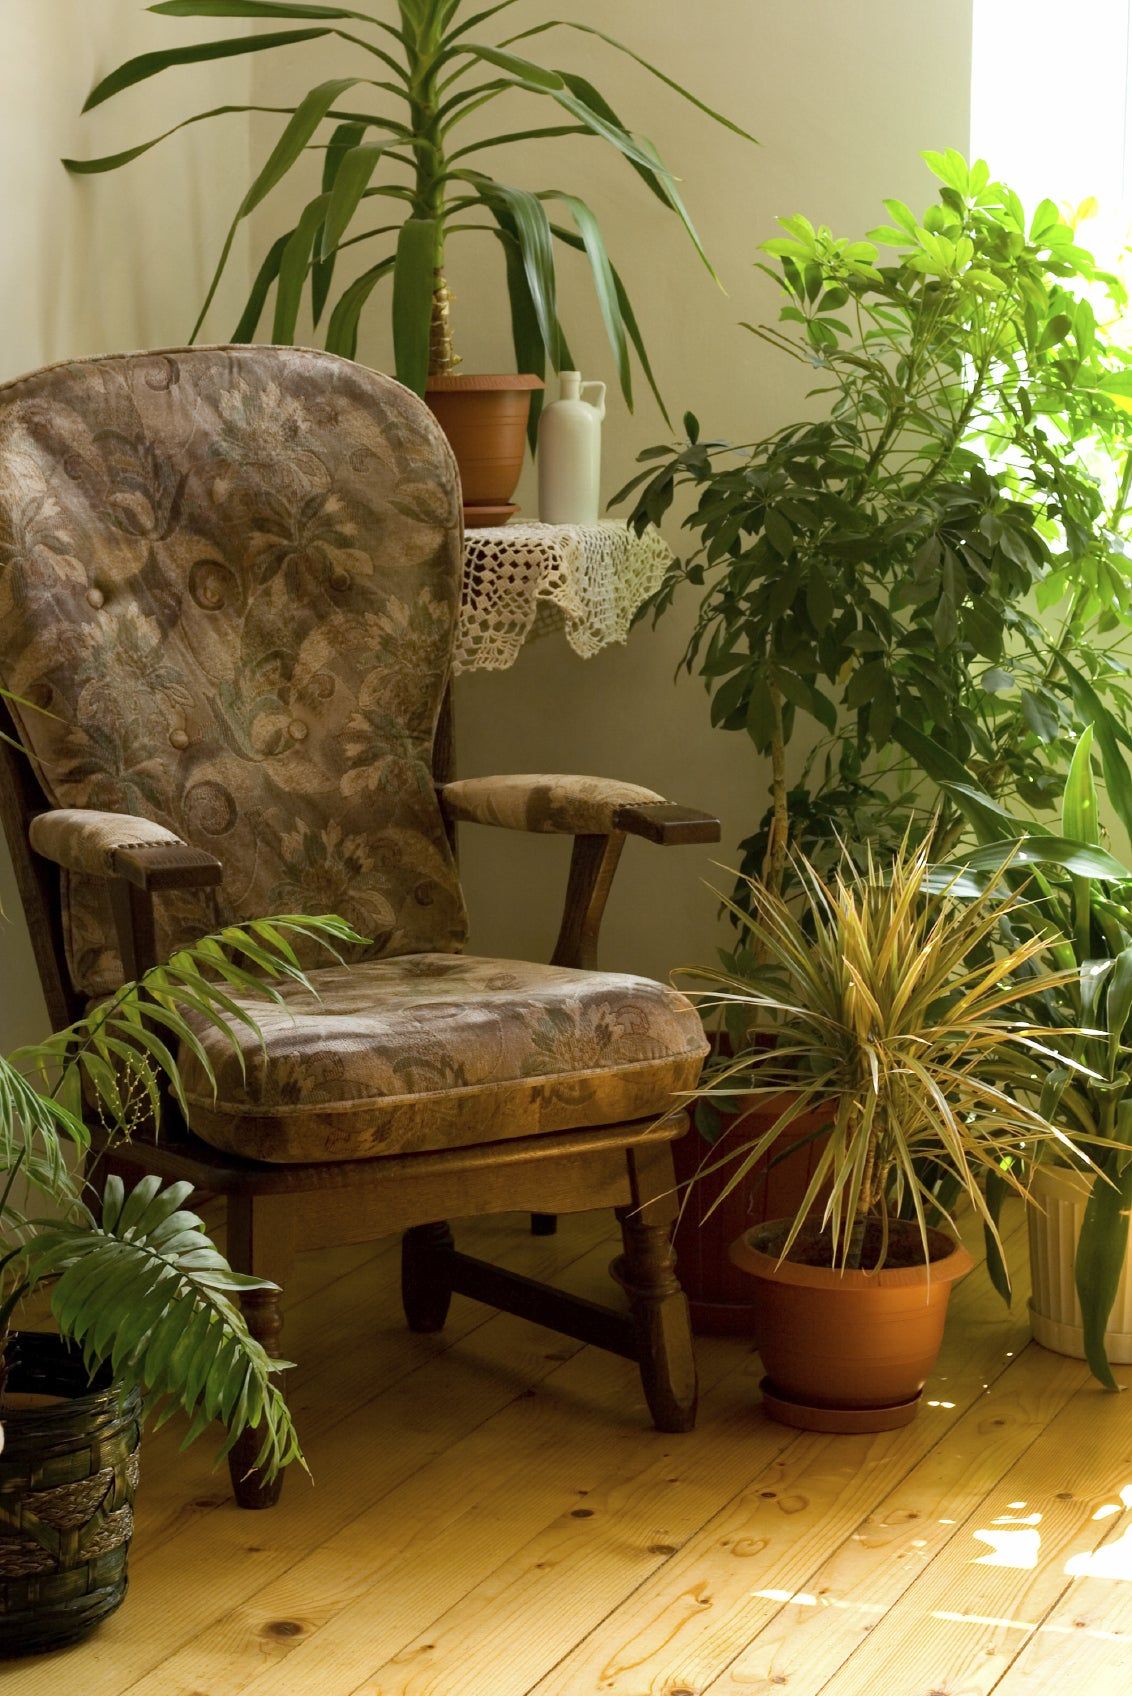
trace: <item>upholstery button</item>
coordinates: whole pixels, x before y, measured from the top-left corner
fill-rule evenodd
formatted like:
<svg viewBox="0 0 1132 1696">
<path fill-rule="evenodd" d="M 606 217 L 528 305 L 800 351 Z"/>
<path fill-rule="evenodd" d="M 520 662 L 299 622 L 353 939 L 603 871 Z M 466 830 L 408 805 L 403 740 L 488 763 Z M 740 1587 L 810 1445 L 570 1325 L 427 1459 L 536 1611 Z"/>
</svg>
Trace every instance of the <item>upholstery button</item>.
<svg viewBox="0 0 1132 1696">
<path fill-rule="evenodd" d="M 187 732 L 180 727 L 171 731 L 168 739 L 172 747 L 178 751 L 182 751 L 188 748 L 190 739 Z"/>
<path fill-rule="evenodd" d="M 104 593 L 94 586 L 87 591 L 86 598 L 88 605 L 96 610 L 101 608 L 104 604 Z"/>
<path fill-rule="evenodd" d="M 308 728 L 306 724 L 298 720 L 292 720 L 288 726 L 288 734 L 294 741 L 301 742 L 307 738 L 308 732 Z"/>
</svg>

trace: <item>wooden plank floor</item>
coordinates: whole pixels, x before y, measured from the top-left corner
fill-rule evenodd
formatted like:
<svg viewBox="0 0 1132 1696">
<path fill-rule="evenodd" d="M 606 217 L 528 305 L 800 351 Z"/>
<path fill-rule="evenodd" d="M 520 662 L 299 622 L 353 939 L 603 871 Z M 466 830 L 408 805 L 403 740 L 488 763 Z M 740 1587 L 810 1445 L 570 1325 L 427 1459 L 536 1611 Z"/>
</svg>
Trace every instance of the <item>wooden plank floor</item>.
<svg viewBox="0 0 1132 1696">
<path fill-rule="evenodd" d="M 411 1337 L 400 1322 L 395 1244 L 303 1257 L 288 1294 L 289 1392 L 306 1441 L 314 1482 L 292 1474 L 279 1509 L 256 1515 L 236 1510 L 204 1444 L 181 1456 L 173 1432 L 146 1439 L 128 1602 L 88 1643 L 52 1657 L 0 1666 L 0 1688 L 25 1696 L 528 1696 L 1045 1696 L 1122 1696 L 1132 1689 L 1132 1401 L 1098 1392 L 1082 1367 L 1029 1343 L 1023 1289 L 1008 1315 L 980 1269 L 957 1288 L 941 1362 L 916 1423 L 888 1436 L 835 1438 L 792 1433 L 765 1420 L 758 1408 L 758 1361 L 741 1340 L 701 1341 L 702 1416 L 694 1435 L 667 1438 L 651 1431 L 631 1365 L 458 1299 L 443 1337 Z M 522 1218 L 478 1222 L 460 1233 L 461 1244 L 600 1300 L 611 1296 L 609 1215 L 563 1219 L 557 1238 L 531 1238 Z M 1008 1244 L 1020 1278 L 1024 1273 L 1024 1232 L 1017 1224 Z"/>
</svg>

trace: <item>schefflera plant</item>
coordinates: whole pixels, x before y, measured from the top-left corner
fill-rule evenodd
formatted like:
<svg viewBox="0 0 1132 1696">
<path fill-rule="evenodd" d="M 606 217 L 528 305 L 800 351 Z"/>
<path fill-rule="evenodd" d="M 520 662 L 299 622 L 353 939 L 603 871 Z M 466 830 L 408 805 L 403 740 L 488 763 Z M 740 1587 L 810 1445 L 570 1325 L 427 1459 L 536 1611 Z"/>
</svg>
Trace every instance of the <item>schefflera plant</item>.
<svg viewBox="0 0 1132 1696">
<path fill-rule="evenodd" d="M 94 86 L 84 111 L 172 67 L 331 41 L 343 51 L 342 72 L 314 86 L 295 106 L 222 106 L 184 118 L 164 134 L 102 158 L 64 161 L 72 173 L 102 173 L 124 166 L 185 126 L 248 110 L 288 115 L 277 142 L 241 200 L 193 334 L 199 333 L 229 260 L 238 227 L 314 148 L 323 150 L 322 188 L 268 250 L 232 339 L 253 341 L 271 291 L 275 290 L 272 342 L 293 343 L 306 290 L 316 327 L 328 312 L 339 258 L 377 243 L 380 256 L 342 289 L 328 314 L 324 337 L 327 350 L 354 358 L 361 314 L 378 283 L 392 278 L 392 334 L 398 378 L 421 393 L 428 375 L 446 375 L 458 362 L 451 331 L 445 255 L 450 237 L 490 234 L 502 247 L 518 371 L 540 375 L 573 363 L 559 319 L 555 249 L 562 246 L 586 255 L 625 400 L 632 406 L 632 352 L 662 407 L 641 331 L 620 274 L 610 262 L 598 219 L 579 195 L 554 188 L 531 190 L 483 168 L 492 151 L 562 137 L 593 137 L 613 147 L 681 226 L 711 272 L 672 171 L 648 139 L 627 127 L 609 101 L 585 76 L 532 60 L 525 45 L 550 31 L 569 31 L 600 42 L 631 60 L 719 125 L 750 142 L 752 137 L 633 50 L 600 30 L 565 17 L 544 19 L 491 41 L 479 32 L 522 0 L 504 0 L 472 11 L 463 0 L 404 0 L 362 8 L 288 0 L 162 0 L 148 9 L 164 17 L 245 19 L 305 25 L 150 51 L 124 63 Z M 554 122 L 518 128 L 484 125 L 499 99 L 534 97 L 552 107 Z"/>
<path fill-rule="evenodd" d="M 1017 194 L 954 151 L 923 154 L 940 185 L 937 201 L 919 216 L 897 199 L 884 202 L 891 222 L 860 239 L 843 239 L 799 214 L 764 249 L 782 301 L 778 325 L 745 326 L 814 376 L 812 413 L 741 446 L 704 438 L 690 414 L 685 445 L 647 448 L 642 470 L 617 498 L 635 497 L 634 523 L 661 523 L 681 490 L 697 502 L 686 522 L 695 546 L 672 570 L 654 605 L 662 614 L 686 581 L 701 597 L 684 664 L 705 679 L 714 724 L 746 734 L 771 764 L 771 807 L 745 844 L 741 869 L 781 888 L 792 846 L 819 856 L 835 837 L 898 844 L 910 817 L 938 817 L 937 852 L 955 841 L 960 816 L 937 785 L 974 778 L 995 799 L 1039 809 L 1055 805 L 1081 726 L 1092 722 L 1114 805 L 1132 830 L 1132 788 L 1119 755 L 1132 709 L 1127 672 L 1116 650 L 1131 622 L 1132 358 L 1118 336 L 1125 289 L 1078 241 L 1075 229 L 1048 199 L 1028 215 Z M 800 776 L 787 766 L 800 714 L 808 753 Z"/>
</svg>

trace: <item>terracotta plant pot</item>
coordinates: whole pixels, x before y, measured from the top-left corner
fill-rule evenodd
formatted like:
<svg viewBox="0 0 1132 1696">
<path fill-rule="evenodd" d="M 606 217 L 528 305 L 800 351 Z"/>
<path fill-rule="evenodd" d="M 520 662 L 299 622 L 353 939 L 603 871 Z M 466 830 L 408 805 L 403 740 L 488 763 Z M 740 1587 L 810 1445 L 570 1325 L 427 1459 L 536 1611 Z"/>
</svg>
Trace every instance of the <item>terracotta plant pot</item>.
<svg viewBox="0 0 1132 1696">
<path fill-rule="evenodd" d="M 461 476 L 465 525 L 472 528 L 505 522 L 515 509 L 511 501 L 522 470 L 532 392 L 544 388 L 542 380 L 532 375 L 450 375 L 429 377 L 425 397 L 453 449 Z"/>
<path fill-rule="evenodd" d="M 758 1311 L 755 1336 L 766 1375 L 762 1384 L 765 1411 L 779 1422 L 802 1429 L 835 1432 L 883 1431 L 911 1422 L 941 1344 L 951 1286 L 971 1269 L 973 1262 L 966 1250 L 941 1231 L 929 1231 L 931 1264 L 898 1264 L 920 1253 L 918 1226 L 893 1223 L 889 1262 L 880 1271 L 841 1271 L 777 1257 L 790 1221 L 780 1220 L 749 1230 L 732 1245 L 731 1258 L 754 1282 Z"/>
<path fill-rule="evenodd" d="M 730 1260 L 729 1249 L 736 1236 L 760 1223 L 797 1215 L 823 1145 L 812 1133 L 829 1120 L 828 1112 L 812 1112 L 800 1118 L 777 1146 L 783 1158 L 764 1157 L 714 1211 L 708 1212 L 723 1190 L 734 1168 L 729 1166 L 697 1178 L 700 1167 L 732 1149 L 755 1142 L 771 1126 L 782 1109 L 782 1098 L 772 1098 L 735 1115 L 724 1115 L 725 1129 L 712 1145 L 693 1130 L 672 1144 L 677 1183 L 681 1186 L 683 1203 L 674 1238 L 679 1276 L 689 1301 L 693 1330 L 702 1335 L 727 1334 L 753 1335 L 757 1316 L 749 1277 Z M 695 1181 L 686 1196 L 682 1187 Z"/>
</svg>

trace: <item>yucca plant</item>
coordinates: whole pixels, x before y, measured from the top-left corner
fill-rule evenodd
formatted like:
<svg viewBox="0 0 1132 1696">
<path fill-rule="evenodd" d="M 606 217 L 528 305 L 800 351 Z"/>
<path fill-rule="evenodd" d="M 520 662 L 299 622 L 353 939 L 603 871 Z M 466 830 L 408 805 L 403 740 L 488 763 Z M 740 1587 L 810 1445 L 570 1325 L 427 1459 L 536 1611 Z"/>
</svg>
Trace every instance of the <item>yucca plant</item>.
<svg viewBox="0 0 1132 1696">
<path fill-rule="evenodd" d="M 646 348 L 621 277 L 610 262 L 598 222 L 585 200 L 558 189 L 531 190 L 481 168 L 484 153 L 547 138 L 588 135 L 612 146 L 678 221 L 711 271 L 673 174 L 650 141 L 627 128 L 609 102 L 584 76 L 536 63 L 519 48 L 549 31 L 576 31 L 628 57 L 716 122 L 749 141 L 746 132 L 684 89 L 678 82 L 605 33 L 567 18 L 544 19 L 494 41 L 478 32 L 519 0 L 503 0 L 472 12 L 461 0 L 408 0 L 362 8 L 289 0 L 162 0 L 148 9 L 168 17 L 304 22 L 307 26 L 172 47 L 132 58 L 98 82 L 85 103 L 87 110 L 172 67 L 334 40 L 344 52 L 342 74 L 319 83 L 294 107 L 226 106 L 191 115 L 158 137 L 102 158 L 64 161 L 72 172 L 99 173 L 123 166 L 187 125 L 250 109 L 287 115 L 277 142 L 240 203 L 193 334 L 200 332 L 228 261 L 237 228 L 312 149 L 323 152 L 322 188 L 269 247 L 233 339 L 253 340 L 271 290 L 276 289 L 271 341 L 293 342 L 307 285 L 316 326 L 328 311 L 340 256 L 376 244 L 380 256 L 338 294 L 325 323 L 326 349 L 354 357 L 362 309 L 379 282 L 392 278 L 392 327 L 397 376 L 420 393 L 429 374 L 446 374 L 458 363 L 451 336 L 445 257 L 449 237 L 487 233 L 502 245 L 518 370 L 538 375 L 571 363 L 558 313 L 555 250 L 557 244 L 586 254 L 625 399 L 632 405 L 631 349 L 656 393 Z M 464 128 L 489 105 L 517 94 L 550 102 L 559 121 L 535 128 Z"/>
<path fill-rule="evenodd" d="M 818 1108 L 829 1113 L 808 1188 L 778 1248 L 785 1259 L 816 1212 L 822 1265 L 859 1270 L 868 1228 L 879 1235 L 879 1264 L 884 1262 L 892 1220 L 914 1221 L 927 1262 L 931 1222 L 954 1226 L 954 1202 L 964 1197 L 997 1240 L 997 1211 L 986 1195 L 988 1183 L 1026 1193 L 1017 1158 L 1021 1149 L 1050 1148 L 1087 1170 L 1090 1154 L 1035 1106 L 1051 1066 L 1081 1073 L 1083 1065 L 1064 1050 L 1071 1033 L 1042 1024 L 1026 1007 L 1033 997 L 1063 992 L 1076 972 L 1041 967 L 1045 941 L 1034 933 L 1003 947 L 1003 925 L 1024 911 L 1024 899 L 1010 894 L 1002 867 L 972 892 L 958 871 L 940 885 L 931 870 L 926 849 L 904 845 L 891 863 L 866 852 L 859 865 L 846 856 L 828 879 L 800 855 L 794 859 L 797 899 L 752 878 L 746 902 L 733 910 L 745 944 L 723 969 L 696 968 L 692 980 L 710 985 L 699 997 L 724 1010 L 736 1052 L 708 1081 L 707 1097 L 739 1104 L 778 1097 L 784 1102 L 771 1127 L 751 1145 L 725 1152 L 715 1164 L 734 1163 L 728 1190 L 779 1143 L 798 1119 Z"/>
<path fill-rule="evenodd" d="M 80 1348 L 90 1374 L 106 1363 L 123 1386 L 145 1391 L 157 1426 L 180 1410 L 188 1416 L 187 1445 L 217 1420 L 228 1429 L 220 1453 L 227 1454 L 243 1430 L 258 1429 L 263 1437 L 256 1464 L 271 1478 L 302 1453 L 275 1374 L 288 1363 L 272 1360 L 250 1334 L 236 1302 L 241 1291 L 265 1287 L 263 1281 L 235 1273 L 213 1244 L 201 1219 L 185 1207 L 192 1186 L 146 1176 L 128 1192 L 114 1175 L 98 1186 L 72 1170 L 91 1151 L 90 1123 L 98 1123 L 110 1147 L 143 1118 L 160 1129 L 165 1090 L 186 1110 L 176 1054 L 182 1044 L 213 1077 L 200 1032 L 210 1026 L 232 1037 L 236 1022 L 257 1028 L 230 992 L 249 989 L 278 1002 L 280 980 L 309 986 L 292 943 L 312 938 L 328 945 L 359 940 L 340 919 L 284 916 L 232 926 L 185 947 L 65 1030 L 0 1060 L 0 1423 L 3 1418 L 3 1346 L 15 1313 L 24 1299 L 45 1285 L 60 1334 Z"/>
</svg>

